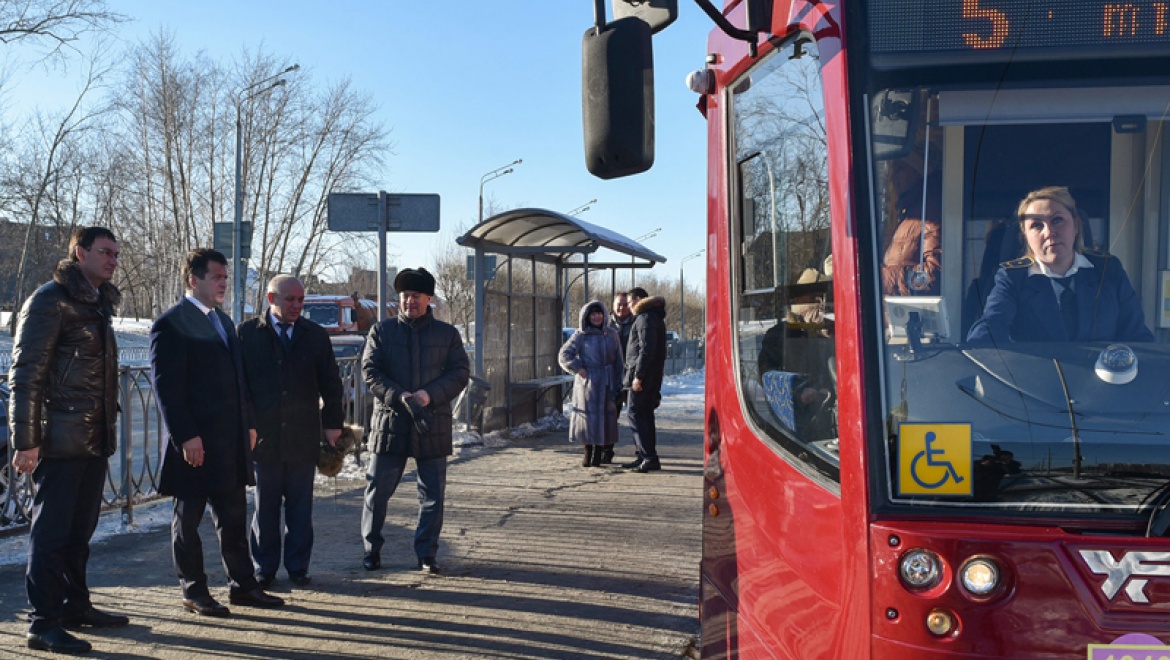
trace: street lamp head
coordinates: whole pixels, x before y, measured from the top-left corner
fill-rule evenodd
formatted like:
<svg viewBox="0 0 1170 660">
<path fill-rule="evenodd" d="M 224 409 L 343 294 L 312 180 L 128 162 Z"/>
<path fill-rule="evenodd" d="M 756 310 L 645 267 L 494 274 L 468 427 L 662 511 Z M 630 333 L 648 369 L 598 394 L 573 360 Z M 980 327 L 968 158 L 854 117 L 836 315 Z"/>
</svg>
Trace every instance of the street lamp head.
<svg viewBox="0 0 1170 660">
<path fill-rule="evenodd" d="M 294 63 L 285 69 L 282 73 L 289 73 L 297 71 L 300 69 L 300 64 Z"/>
</svg>

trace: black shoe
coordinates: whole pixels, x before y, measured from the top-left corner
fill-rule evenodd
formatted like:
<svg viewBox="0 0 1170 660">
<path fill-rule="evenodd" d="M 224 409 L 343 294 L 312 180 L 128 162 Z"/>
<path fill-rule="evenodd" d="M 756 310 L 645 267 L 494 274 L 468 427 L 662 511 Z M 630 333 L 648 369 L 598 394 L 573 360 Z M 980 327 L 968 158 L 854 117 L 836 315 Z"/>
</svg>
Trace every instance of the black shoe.
<svg viewBox="0 0 1170 660">
<path fill-rule="evenodd" d="M 75 654 L 84 654 L 92 650 L 92 645 L 88 642 L 72 635 L 61 627 L 56 627 L 41 633 L 28 632 L 27 637 L 27 647 L 31 649 L 47 651 L 54 653 Z"/>
<path fill-rule="evenodd" d="M 311 578 L 306 571 L 289 572 L 289 579 L 294 585 L 301 586 L 305 586 L 311 583 Z"/>
<path fill-rule="evenodd" d="M 629 470 L 633 470 L 638 468 L 643 462 L 643 459 L 640 457 L 634 461 L 627 463 L 622 464 L 621 468 Z"/>
<path fill-rule="evenodd" d="M 272 584 L 275 579 L 273 575 L 258 573 L 256 576 L 256 580 L 259 587 L 261 589 L 267 590 Z"/>
<path fill-rule="evenodd" d="M 434 557 L 420 558 L 418 564 L 419 568 L 422 572 L 430 574 L 438 574 L 442 572 L 442 569 Z"/>
<path fill-rule="evenodd" d="M 62 618 L 62 626 L 69 629 L 76 629 L 85 626 L 96 628 L 103 628 L 122 627 L 129 624 L 129 620 L 126 616 L 102 612 L 90 606 L 88 610 L 76 615 L 67 615 Z"/>
<path fill-rule="evenodd" d="M 220 618 L 226 618 L 230 616 L 230 610 L 210 596 L 199 597 L 184 599 L 182 602 L 183 606 L 190 611 L 199 615 Z"/>
<path fill-rule="evenodd" d="M 363 559 L 362 564 L 366 571 L 371 571 L 378 570 L 381 566 L 380 554 L 375 553 L 368 553 Z"/>
<path fill-rule="evenodd" d="M 613 445 L 603 445 L 601 464 L 612 464 L 614 456 L 614 450 Z"/>
<path fill-rule="evenodd" d="M 229 595 L 229 600 L 232 604 L 249 606 L 268 609 L 282 607 L 286 602 L 280 598 L 266 593 L 262 590 L 258 588 L 251 591 L 239 593 L 233 593 Z"/>
<path fill-rule="evenodd" d="M 660 471 L 661 467 L 660 462 L 656 459 L 644 461 L 634 469 L 633 467 L 633 471 L 641 473 L 646 473 L 654 471 Z"/>
<path fill-rule="evenodd" d="M 592 464 L 594 454 L 594 450 L 593 446 L 589 445 L 585 445 L 583 449 L 584 451 L 583 456 L 582 467 L 590 467 Z"/>
</svg>

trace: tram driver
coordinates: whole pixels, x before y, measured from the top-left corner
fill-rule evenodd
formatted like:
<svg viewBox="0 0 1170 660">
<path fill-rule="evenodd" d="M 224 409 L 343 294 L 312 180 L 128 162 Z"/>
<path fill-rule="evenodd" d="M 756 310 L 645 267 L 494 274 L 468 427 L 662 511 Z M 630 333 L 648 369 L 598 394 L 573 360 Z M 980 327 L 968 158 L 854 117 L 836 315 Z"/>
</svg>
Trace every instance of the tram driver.
<svg viewBox="0 0 1170 660">
<path fill-rule="evenodd" d="M 1082 220 L 1074 200 L 1067 187 L 1051 186 L 1029 192 L 1018 205 L 1017 218 L 1026 249 L 1023 257 L 1001 264 L 981 315 L 970 329 L 966 340 L 973 344 L 1040 341 L 1153 341 L 1154 337 L 1145 324 L 1138 297 L 1118 259 L 1107 254 L 1086 252 L 1083 239 Z"/>
</svg>

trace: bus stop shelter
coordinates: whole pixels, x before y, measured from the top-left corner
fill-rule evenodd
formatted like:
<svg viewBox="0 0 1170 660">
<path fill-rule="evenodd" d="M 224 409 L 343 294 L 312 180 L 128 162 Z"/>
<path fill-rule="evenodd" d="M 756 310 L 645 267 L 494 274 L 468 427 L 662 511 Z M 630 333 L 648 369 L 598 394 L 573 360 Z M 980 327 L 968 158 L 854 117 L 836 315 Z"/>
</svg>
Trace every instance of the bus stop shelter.
<svg viewBox="0 0 1170 660">
<path fill-rule="evenodd" d="M 562 388 L 572 382 L 572 376 L 564 373 L 557 363 L 562 340 L 562 324 L 568 291 L 577 278 L 584 278 L 585 299 L 589 299 L 589 273 L 651 267 L 667 259 L 619 233 L 548 209 L 524 208 L 500 213 L 485 220 L 457 239 L 457 244 L 474 250 L 472 278 L 475 284 L 475 356 L 474 373 L 480 387 L 488 387 L 480 428 L 485 431 L 531 422 L 561 408 Z M 609 261 L 590 260 L 600 249 Z M 490 255 L 502 255 L 503 261 L 494 265 Z M 576 311 L 572 309 L 570 325 L 576 325 Z M 570 280 L 569 272 L 581 271 Z"/>
</svg>

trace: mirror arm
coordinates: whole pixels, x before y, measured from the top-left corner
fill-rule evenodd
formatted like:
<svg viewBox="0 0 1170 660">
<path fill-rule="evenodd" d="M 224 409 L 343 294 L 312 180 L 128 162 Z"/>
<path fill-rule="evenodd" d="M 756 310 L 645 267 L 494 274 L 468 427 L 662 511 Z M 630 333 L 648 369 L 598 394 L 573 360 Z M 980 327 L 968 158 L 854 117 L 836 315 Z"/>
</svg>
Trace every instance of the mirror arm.
<svg viewBox="0 0 1170 660">
<path fill-rule="evenodd" d="M 707 0 L 693 0 L 723 32 L 734 39 L 747 42 L 749 50 L 750 57 L 754 58 L 758 55 L 757 48 L 757 36 L 754 32 L 737 28 L 731 24 L 723 14 Z"/>
<path fill-rule="evenodd" d="M 605 0 L 594 0 L 594 6 L 595 26 L 599 32 L 605 28 L 606 22 L 606 7 Z"/>
</svg>

